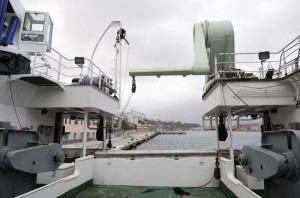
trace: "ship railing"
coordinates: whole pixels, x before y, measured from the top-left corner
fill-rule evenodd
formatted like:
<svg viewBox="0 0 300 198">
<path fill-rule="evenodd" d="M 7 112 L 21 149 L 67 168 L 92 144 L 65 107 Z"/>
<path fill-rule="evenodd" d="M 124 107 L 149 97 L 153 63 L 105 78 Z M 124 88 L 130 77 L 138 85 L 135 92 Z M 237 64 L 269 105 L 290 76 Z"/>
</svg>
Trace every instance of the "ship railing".
<svg viewBox="0 0 300 198">
<path fill-rule="evenodd" d="M 270 59 L 260 60 L 258 58 L 258 52 L 252 53 L 219 53 L 218 56 L 215 56 L 215 73 L 210 75 L 210 77 L 219 78 L 246 78 L 269 79 L 276 79 L 282 78 L 298 70 L 299 68 L 300 46 L 300 36 L 298 36 L 279 51 L 277 52 L 269 52 L 270 56 Z M 218 69 L 227 64 L 227 70 Z M 229 60 L 227 61 L 217 61 L 219 60 Z M 252 70 L 257 67 L 256 71 Z"/>
<path fill-rule="evenodd" d="M 51 49 L 51 52 L 39 53 L 41 52 L 35 52 L 32 58 L 31 67 L 31 73 L 33 76 L 37 75 L 41 75 L 50 78 L 55 81 L 64 85 L 72 84 L 89 85 L 93 85 L 97 87 L 110 94 L 116 91 L 112 89 L 113 83 L 113 79 L 109 78 L 97 65 L 88 58 L 84 58 L 84 64 L 76 65 L 75 62 L 75 58 L 73 59 L 67 58 L 56 50 L 50 46 L 46 44 L 37 44 L 40 45 L 44 45 L 50 49 Z"/>
</svg>

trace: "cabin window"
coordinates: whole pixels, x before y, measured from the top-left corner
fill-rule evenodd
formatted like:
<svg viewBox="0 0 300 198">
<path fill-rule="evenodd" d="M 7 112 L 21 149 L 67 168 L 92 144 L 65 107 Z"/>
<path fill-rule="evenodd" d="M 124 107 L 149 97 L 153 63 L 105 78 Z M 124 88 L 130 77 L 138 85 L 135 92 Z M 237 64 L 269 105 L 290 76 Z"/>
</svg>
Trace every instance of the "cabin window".
<svg viewBox="0 0 300 198">
<path fill-rule="evenodd" d="M 44 30 L 45 18 L 46 18 L 45 14 L 41 13 L 33 13 L 27 12 L 25 15 L 24 25 L 23 26 L 23 30 L 28 31 L 34 31 L 43 32 Z"/>
</svg>

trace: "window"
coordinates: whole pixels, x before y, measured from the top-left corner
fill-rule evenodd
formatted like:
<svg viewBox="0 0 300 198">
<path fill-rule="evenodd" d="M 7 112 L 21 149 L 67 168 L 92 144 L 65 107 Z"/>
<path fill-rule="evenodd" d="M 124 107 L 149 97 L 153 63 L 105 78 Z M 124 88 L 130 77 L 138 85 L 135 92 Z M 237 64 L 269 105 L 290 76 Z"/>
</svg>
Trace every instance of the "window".
<svg viewBox="0 0 300 198">
<path fill-rule="evenodd" d="M 41 13 L 27 12 L 26 14 L 25 12 L 25 17 L 23 27 L 23 32 L 21 36 L 21 40 L 23 41 L 27 41 L 44 42 L 45 37 L 44 34 L 46 18 L 46 14 L 45 13 Z M 47 38 L 49 43 L 51 42 L 51 37 L 52 36 L 48 35 L 49 38 Z M 50 27 L 52 28 L 52 24 Z"/>
<path fill-rule="evenodd" d="M 41 32 L 44 31 L 45 17 L 46 19 L 45 14 L 41 13 L 33 13 L 27 12 L 25 15 L 24 23 L 23 28 L 23 30 L 28 31 L 37 31 Z"/>
</svg>

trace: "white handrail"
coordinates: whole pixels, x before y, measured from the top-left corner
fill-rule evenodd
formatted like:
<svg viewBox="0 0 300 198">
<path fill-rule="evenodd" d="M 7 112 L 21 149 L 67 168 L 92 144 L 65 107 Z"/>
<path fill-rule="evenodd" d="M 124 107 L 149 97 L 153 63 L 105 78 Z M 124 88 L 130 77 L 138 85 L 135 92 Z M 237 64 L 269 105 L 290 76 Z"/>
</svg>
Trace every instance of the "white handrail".
<svg viewBox="0 0 300 198">
<path fill-rule="evenodd" d="M 36 71 L 38 74 L 42 74 L 48 77 L 50 77 L 59 82 L 64 83 L 61 78 L 61 76 L 68 78 L 72 77 L 81 79 L 79 83 L 83 81 L 84 76 L 82 71 L 88 71 L 89 75 L 86 76 L 90 78 L 89 80 L 89 84 L 93 85 L 98 85 L 98 88 L 101 88 L 104 82 L 101 80 L 104 75 L 104 79 L 110 79 L 103 71 L 88 58 L 84 58 L 89 66 L 82 66 L 80 67 L 74 64 L 74 59 L 67 58 L 60 53 L 56 50 L 47 44 L 36 44 L 38 45 L 42 45 L 47 47 L 51 49 L 52 53 L 46 52 L 42 54 L 36 52 L 33 57 L 32 65 L 31 69 L 32 71 L 32 75 L 34 75 Z M 72 75 L 67 71 L 64 72 L 63 69 L 71 70 L 77 74 Z M 51 71 L 56 73 L 54 78 L 50 75 Z M 68 62 L 75 66 L 73 66 L 69 66 L 63 63 L 68 63 Z M 52 64 L 49 64 L 46 58 L 47 57 Z M 54 55 L 59 56 L 54 59 Z M 43 66 L 35 67 L 40 64 Z M 41 72 L 43 69 L 43 67 L 45 72 Z M 95 76 L 99 80 L 94 79 Z M 110 91 L 105 88 L 104 90 Z"/>
<path fill-rule="evenodd" d="M 240 53 L 220 53 L 217 55 L 222 56 L 229 56 L 229 61 L 226 62 L 222 61 L 218 61 L 220 62 L 215 61 L 215 69 L 217 69 L 218 65 L 227 64 L 233 65 L 234 64 L 261 64 L 259 71 L 258 71 L 260 78 L 264 78 L 264 72 L 267 70 L 262 69 L 264 64 L 268 64 L 268 68 L 269 66 L 274 67 L 270 64 L 273 63 L 278 63 L 278 68 L 274 72 L 277 76 L 277 78 L 280 78 L 286 76 L 291 73 L 297 70 L 298 68 L 299 59 L 300 53 L 300 36 L 297 36 L 295 39 L 290 42 L 278 52 L 270 52 L 270 54 L 275 55 L 279 55 L 279 59 L 275 61 L 273 56 L 273 60 L 259 61 L 253 61 L 253 58 L 250 59 L 250 61 L 244 60 L 246 61 L 231 61 L 231 57 L 232 55 L 237 56 L 249 56 L 258 55 L 258 52 Z M 220 71 L 215 71 L 215 78 L 217 78 L 216 74 Z M 235 72 L 233 71 L 229 71 L 230 73 Z M 215 59 L 217 60 L 216 56 Z M 283 70 L 284 72 L 281 71 Z"/>
</svg>

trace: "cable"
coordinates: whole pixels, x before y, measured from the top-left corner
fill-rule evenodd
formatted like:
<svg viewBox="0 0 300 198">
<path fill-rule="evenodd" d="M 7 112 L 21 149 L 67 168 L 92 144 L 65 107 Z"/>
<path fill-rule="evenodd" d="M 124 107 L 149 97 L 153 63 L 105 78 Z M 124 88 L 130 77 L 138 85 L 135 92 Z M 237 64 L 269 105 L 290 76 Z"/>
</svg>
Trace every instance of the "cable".
<svg viewBox="0 0 300 198">
<path fill-rule="evenodd" d="M 191 189 L 202 188 L 209 184 L 213 179 L 214 177 L 213 175 L 212 177 L 209 181 L 202 185 L 197 187 L 193 187 L 183 188 L 186 189 Z"/>
<path fill-rule="evenodd" d="M 259 114 L 260 113 L 255 112 L 253 108 L 251 107 L 243 100 L 236 94 L 226 82 L 220 81 L 222 82 L 226 85 L 235 96 L 242 102 L 255 114 L 263 118 L 264 117 Z"/>
<path fill-rule="evenodd" d="M 221 82 L 222 88 L 223 99 L 224 101 L 225 111 L 227 114 L 227 111 L 225 97 L 223 86 L 224 86 L 223 83 L 224 82 Z M 232 147 L 233 141 L 232 133 L 230 131 L 229 135 L 230 133 L 230 146 L 224 149 L 226 150 Z M 227 118 L 227 123 L 229 127 L 229 122 Z"/>
<path fill-rule="evenodd" d="M 231 82 L 231 85 L 239 87 L 249 88 L 254 89 L 266 89 L 270 88 L 283 86 L 285 85 L 292 84 L 292 83 L 300 81 L 300 79 L 299 79 L 289 82 L 278 85 L 274 85 L 265 87 L 254 87 L 241 85 L 232 84 Z"/>
<path fill-rule="evenodd" d="M 128 99 L 124 108 L 124 109 L 120 115 L 121 118 L 122 116 L 125 112 L 131 100 L 132 96 L 136 91 L 136 82 L 134 77 L 133 76 L 132 86 L 131 93 Z"/>
<path fill-rule="evenodd" d="M 9 83 L 10 93 L 13 105 L 15 113 L 17 119 L 21 129 L 23 128 L 21 124 L 20 120 L 17 113 L 16 107 L 14 101 L 12 89 L 11 82 L 11 76 L 9 76 Z"/>
<path fill-rule="evenodd" d="M 260 113 L 255 112 L 253 108 L 252 108 L 243 100 L 236 94 L 226 82 L 224 82 L 224 83 L 236 97 L 246 105 L 255 115 L 259 116 L 258 119 L 259 117 L 264 119 L 265 117 L 264 116 L 259 114 Z M 276 126 L 276 125 L 271 122 L 270 123 L 271 125 Z"/>
<path fill-rule="evenodd" d="M 132 97 L 133 93 L 131 93 L 124 108 L 121 114 L 121 116 L 124 114 L 129 104 Z"/>
<path fill-rule="evenodd" d="M 225 98 L 223 87 L 224 86 L 222 80 L 221 82 L 222 88 L 223 100 L 224 100 L 225 112 L 227 113 L 226 103 Z"/>
<path fill-rule="evenodd" d="M 214 176 L 212 176 L 212 177 L 209 181 L 204 184 L 200 186 L 194 187 L 185 187 L 181 188 L 182 190 L 185 189 L 190 190 L 195 189 L 202 188 L 209 184 L 214 178 Z M 171 190 L 168 188 L 164 189 L 154 188 L 150 188 L 145 190 L 141 193 L 148 193 L 154 191 Z"/>
<path fill-rule="evenodd" d="M 126 87 L 125 86 L 128 69 L 129 57 L 130 48 L 129 47 L 131 46 L 127 45 L 128 46 L 127 51 L 127 58 L 125 70 L 125 75 L 123 83 L 124 90 L 123 88 L 122 98 L 123 98 Z"/>
<path fill-rule="evenodd" d="M 88 154 L 95 154 L 95 151 L 100 148 L 101 145 L 102 147 L 103 143 L 102 141 L 98 146 L 99 147 L 97 147 L 91 152 Z"/>
</svg>

